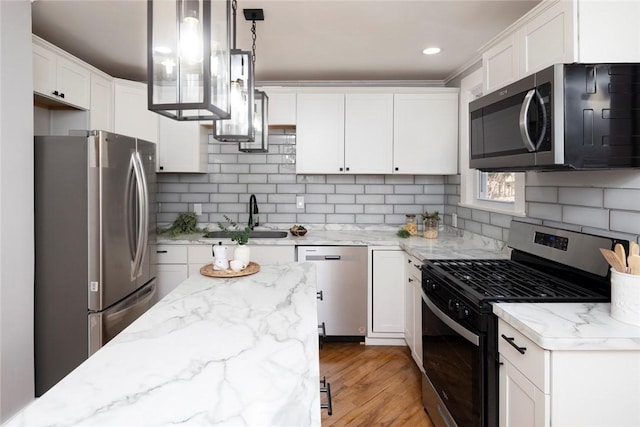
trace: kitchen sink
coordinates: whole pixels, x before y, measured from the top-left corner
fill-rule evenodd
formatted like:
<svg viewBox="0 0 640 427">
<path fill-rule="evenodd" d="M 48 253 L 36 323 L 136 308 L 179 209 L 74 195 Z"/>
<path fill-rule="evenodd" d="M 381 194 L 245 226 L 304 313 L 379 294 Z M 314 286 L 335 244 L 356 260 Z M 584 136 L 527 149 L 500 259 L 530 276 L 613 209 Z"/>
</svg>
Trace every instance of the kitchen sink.
<svg viewBox="0 0 640 427">
<path fill-rule="evenodd" d="M 288 231 L 268 230 L 252 230 L 249 235 L 249 238 L 283 238 L 287 237 Z M 217 231 L 211 231 L 207 232 L 204 236 L 206 238 L 228 238 L 227 233 L 221 230 Z"/>
</svg>

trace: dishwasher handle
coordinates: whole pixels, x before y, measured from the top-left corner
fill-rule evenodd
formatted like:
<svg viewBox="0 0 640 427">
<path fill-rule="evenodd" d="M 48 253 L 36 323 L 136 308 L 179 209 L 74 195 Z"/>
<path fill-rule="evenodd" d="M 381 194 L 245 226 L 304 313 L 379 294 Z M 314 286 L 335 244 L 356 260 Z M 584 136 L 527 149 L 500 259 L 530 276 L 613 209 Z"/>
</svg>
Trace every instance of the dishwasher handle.
<svg viewBox="0 0 640 427">
<path fill-rule="evenodd" d="M 304 257 L 304 261 L 338 261 L 342 260 L 342 256 L 340 255 L 308 255 Z"/>
</svg>

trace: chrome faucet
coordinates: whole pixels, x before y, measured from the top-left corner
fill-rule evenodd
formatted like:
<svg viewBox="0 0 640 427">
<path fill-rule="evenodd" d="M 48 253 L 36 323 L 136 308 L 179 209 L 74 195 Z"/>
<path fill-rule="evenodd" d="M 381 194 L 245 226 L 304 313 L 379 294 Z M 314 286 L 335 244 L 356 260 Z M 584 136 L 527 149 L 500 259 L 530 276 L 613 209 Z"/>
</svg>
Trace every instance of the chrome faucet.
<svg viewBox="0 0 640 427">
<path fill-rule="evenodd" d="M 259 218 L 258 214 L 259 214 L 257 202 L 256 197 L 253 193 L 250 197 L 249 204 L 249 215 L 248 226 L 253 230 L 255 226 L 259 226 Z M 254 218 L 254 214 L 255 216 L 255 221 Z"/>
</svg>

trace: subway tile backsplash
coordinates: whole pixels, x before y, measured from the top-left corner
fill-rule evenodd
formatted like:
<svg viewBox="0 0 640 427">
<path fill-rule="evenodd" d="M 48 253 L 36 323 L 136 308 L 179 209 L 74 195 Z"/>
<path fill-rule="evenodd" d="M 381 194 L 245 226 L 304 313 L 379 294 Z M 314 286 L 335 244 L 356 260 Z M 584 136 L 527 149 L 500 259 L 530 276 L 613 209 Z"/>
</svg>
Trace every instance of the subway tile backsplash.
<svg viewBox="0 0 640 427">
<path fill-rule="evenodd" d="M 256 194 L 259 207 L 261 224 L 288 227 L 294 224 L 350 224 L 399 226 L 404 222 L 405 214 L 437 210 L 444 213 L 445 197 L 445 176 L 365 175 L 295 175 L 295 134 L 277 134 L 270 136 L 268 153 L 239 153 L 236 144 L 221 144 L 210 139 L 208 147 L 208 174 L 158 174 L 158 223 L 165 224 L 172 222 L 179 213 L 193 210 L 193 203 L 202 203 L 202 214 L 198 219 L 200 224 L 213 224 L 224 220 L 224 215 L 241 223 L 248 222 L 248 201 L 251 194 Z M 305 209 L 297 209 L 296 196 L 304 196 Z"/>
<path fill-rule="evenodd" d="M 257 195 L 261 223 L 286 228 L 293 224 L 346 224 L 399 226 L 404 222 L 405 214 L 437 210 L 443 213 L 444 223 L 451 226 L 453 212 L 457 215 L 458 228 L 507 242 L 510 222 L 513 218 L 524 221 L 637 241 L 640 234 L 640 172 L 633 170 L 618 171 L 547 173 L 527 173 L 525 193 L 526 217 L 517 217 L 460 206 L 460 176 L 354 175 L 295 175 L 295 134 L 271 135 L 268 153 L 240 153 L 235 144 L 209 143 L 208 174 L 158 174 L 159 224 L 171 223 L 180 212 L 192 211 L 194 202 L 201 204 L 203 213 L 199 218 L 200 224 L 213 224 L 224 220 L 224 214 L 241 223 L 248 222 L 248 201 L 251 194 Z M 305 209 L 296 208 L 296 196 L 304 196 Z"/>
<path fill-rule="evenodd" d="M 513 219 L 593 234 L 609 236 L 638 242 L 640 233 L 640 171 L 628 169 L 615 171 L 543 173 L 530 172 L 526 174 L 525 195 L 526 217 L 517 217 L 458 206 L 460 190 L 460 176 L 446 176 L 445 181 L 445 224 L 451 225 L 451 214 L 455 213 L 458 217 L 458 228 L 508 242 L 509 222 Z"/>
</svg>

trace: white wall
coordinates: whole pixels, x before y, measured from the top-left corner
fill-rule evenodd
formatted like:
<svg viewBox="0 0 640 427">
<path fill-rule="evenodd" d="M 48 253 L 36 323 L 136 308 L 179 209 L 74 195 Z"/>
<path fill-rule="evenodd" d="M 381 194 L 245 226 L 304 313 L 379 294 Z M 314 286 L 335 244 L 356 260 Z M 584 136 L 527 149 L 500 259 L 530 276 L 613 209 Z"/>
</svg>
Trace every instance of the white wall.
<svg viewBox="0 0 640 427">
<path fill-rule="evenodd" d="M 33 285 L 34 281 L 33 206 L 33 106 L 31 40 L 31 5 L 29 0 L 0 0 L 0 422 L 5 421 L 34 397 L 33 346 Z"/>
</svg>

